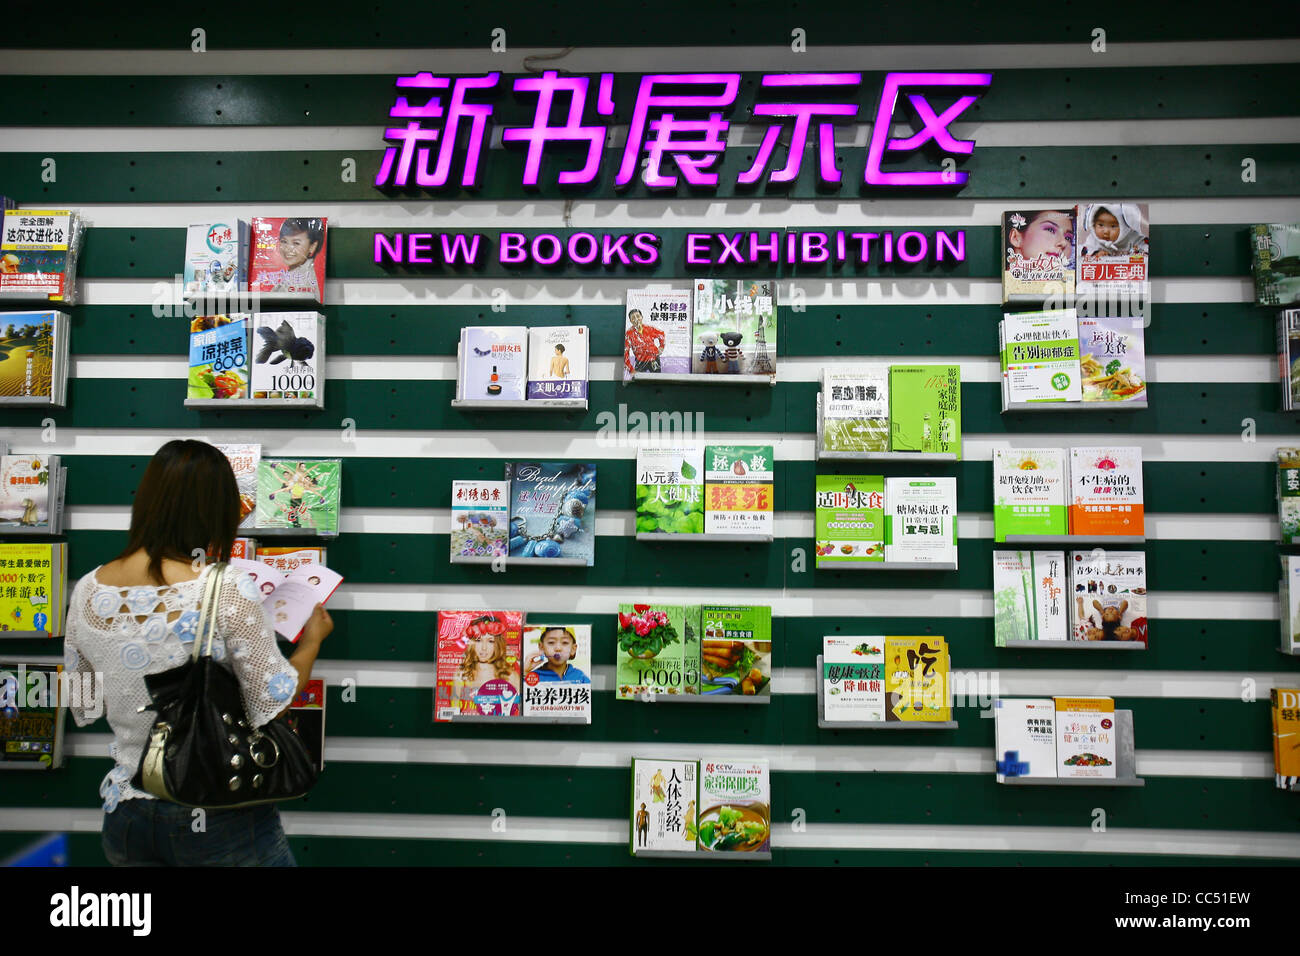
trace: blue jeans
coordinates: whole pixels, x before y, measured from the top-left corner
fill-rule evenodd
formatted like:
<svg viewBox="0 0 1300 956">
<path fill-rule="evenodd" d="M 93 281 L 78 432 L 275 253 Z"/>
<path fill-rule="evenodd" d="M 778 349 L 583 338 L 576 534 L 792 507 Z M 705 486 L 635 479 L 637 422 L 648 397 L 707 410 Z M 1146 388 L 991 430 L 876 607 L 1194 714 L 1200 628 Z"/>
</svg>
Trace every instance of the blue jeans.
<svg viewBox="0 0 1300 956">
<path fill-rule="evenodd" d="M 275 805 L 267 804 L 249 808 L 200 811 L 157 799 L 136 798 L 121 801 L 113 812 L 105 814 L 102 832 L 102 845 L 109 863 L 115 866 L 296 866 Z"/>
</svg>

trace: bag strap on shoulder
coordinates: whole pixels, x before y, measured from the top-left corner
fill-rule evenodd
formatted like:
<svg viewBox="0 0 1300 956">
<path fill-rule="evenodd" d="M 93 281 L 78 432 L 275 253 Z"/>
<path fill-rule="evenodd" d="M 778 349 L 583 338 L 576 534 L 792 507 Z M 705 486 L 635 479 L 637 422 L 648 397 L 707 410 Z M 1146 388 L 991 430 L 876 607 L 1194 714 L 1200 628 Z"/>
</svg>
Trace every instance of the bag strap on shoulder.
<svg viewBox="0 0 1300 956">
<path fill-rule="evenodd" d="M 210 656 L 213 639 L 216 628 L 216 607 L 221 583 L 228 564 L 224 562 L 218 562 L 207 568 L 200 608 L 198 624 L 191 658 L 196 662 L 201 655 Z"/>
</svg>

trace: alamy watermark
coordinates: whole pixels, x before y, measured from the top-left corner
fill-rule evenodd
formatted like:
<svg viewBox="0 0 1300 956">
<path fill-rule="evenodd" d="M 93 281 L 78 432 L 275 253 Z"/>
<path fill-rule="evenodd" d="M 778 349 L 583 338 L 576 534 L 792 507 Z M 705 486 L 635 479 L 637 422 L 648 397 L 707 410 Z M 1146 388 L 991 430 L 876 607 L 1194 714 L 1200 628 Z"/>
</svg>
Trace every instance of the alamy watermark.
<svg viewBox="0 0 1300 956">
<path fill-rule="evenodd" d="M 616 410 L 603 410 L 596 415 L 597 428 L 596 445 L 602 448 L 670 447 L 704 441 L 704 416 L 703 412 L 661 411 L 646 412 L 638 410 L 630 411 L 625 403 L 620 403 Z"/>
<path fill-rule="evenodd" d="M 20 718 L 24 709 L 47 709 L 57 707 L 70 707 L 80 709 L 89 717 L 96 718 L 103 714 L 105 694 L 105 678 L 102 672 L 59 671 L 56 675 L 44 668 L 34 668 L 29 672 L 26 664 L 19 664 L 16 670 L 0 670 L 0 718 Z"/>
</svg>

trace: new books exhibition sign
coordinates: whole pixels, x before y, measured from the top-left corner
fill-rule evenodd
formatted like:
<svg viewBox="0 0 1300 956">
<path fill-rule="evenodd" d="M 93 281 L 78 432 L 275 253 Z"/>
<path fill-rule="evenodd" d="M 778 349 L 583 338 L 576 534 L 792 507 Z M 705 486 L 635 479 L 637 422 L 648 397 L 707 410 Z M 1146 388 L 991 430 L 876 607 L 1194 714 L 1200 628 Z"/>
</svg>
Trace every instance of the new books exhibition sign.
<svg viewBox="0 0 1300 956">
<path fill-rule="evenodd" d="M 558 188 L 567 196 L 662 196 L 666 198 L 736 198 L 782 194 L 805 175 L 816 180 L 817 195 L 956 192 L 970 177 L 957 163 L 973 154 L 974 141 L 958 139 L 949 128 L 991 85 L 991 73 L 947 72 L 891 72 L 872 77 L 860 72 L 781 74 L 701 73 L 577 76 L 550 71 L 503 80 L 499 71 L 480 76 L 399 75 L 375 186 L 391 194 L 413 191 L 476 196 L 490 180 L 494 198 L 533 198 L 540 190 Z M 385 267 L 596 268 L 651 271 L 671 263 L 692 270 L 821 266 L 880 269 L 963 263 L 967 256 L 965 230 L 701 231 L 502 230 L 470 232 L 374 231 L 372 245 L 373 263 Z M 834 140 L 836 127 L 871 119 L 866 149 L 838 156 Z M 732 116 L 747 114 L 754 125 L 766 124 L 756 150 L 727 145 Z M 896 136 L 900 124 L 909 127 L 911 135 Z M 878 90 L 873 113 L 867 99 Z M 804 174 L 806 157 L 814 170 Z"/>
</svg>

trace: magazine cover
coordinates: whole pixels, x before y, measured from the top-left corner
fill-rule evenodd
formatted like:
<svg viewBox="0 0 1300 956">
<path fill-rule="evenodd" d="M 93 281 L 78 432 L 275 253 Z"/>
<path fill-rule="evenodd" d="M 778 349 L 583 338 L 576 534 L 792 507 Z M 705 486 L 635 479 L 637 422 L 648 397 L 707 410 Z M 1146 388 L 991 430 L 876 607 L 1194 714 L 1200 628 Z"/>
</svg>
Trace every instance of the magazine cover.
<svg viewBox="0 0 1300 956">
<path fill-rule="evenodd" d="M 236 293 L 247 288 L 247 265 L 249 258 L 249 227 L 246 221 L 233 220 L 226 222 L 189 224 L 187 231 L 183 279 L 185 292 L 189 294 Z"/>
<path fill-rule="evenodd" d="M 1066 641 L 1069 636 L 1067 601 L 1068 576 L 1064 551 L 1014 551 L 993 551 L 993 584 L 995 647 L 1007 646 L 1008 641 L 1038 640 L 1045 641 Z"/>
<path fill-rule="evenodd" d="M 259 399 L 311 399 L 317 397 L 323 385 L 320 355 L 322 351 L 323 317 L 316 312 L 291 312 L 287 313 L 257 313 L 253 316 L 252 333 L 252 397 Z"/>
<path fill-rule="evenodd" d="M 459 367 L 458 398 L 465 400 L 525 400 L 528 369 L 528 331 L 524 326 L 511 327 L 466 327 L 462 329 L 459 351 Z"/>
<path fill-rule="evenodd" d="M 214 446 L 225 455 L 230 464 L 235 477 L 240 499 L 240 528 L 254 528 L 256 524 L 257 479 L 258 465 L 261 459 L 261 443 L 243 443 L 241 444 L 218 444 Z"/>
<path fill-rule="evenodd" d="M 693 318 L 692 371 L 697 374 L 776 374 L 777 319 L 774 281 L 698 279 L 693 281 Z"/>
<path fill-rule="evenodd" d="M 724 761 L 706 757 L 700 761 L 700 791 L 697 824 L 698 844 L 701 851 L 728 853 L 762 852 L 770 850 L 771 799 L 768 761 L 764 759 L 748 761 Z"/>
<path fill-rule="evenodd" d="M 628 381 L 634 372 L 644 374 L 686 374 L 692 371 L 691 355 L 692 347 L 691 329 L 692 291 L 688 289 L 661 291 L 633 288 L 626 293 L 626 315 L 623 356 L 623 379 Z"/>
<path fill-rule="evenodd" d="M 437 650 L 435 704 L 435 721 L 450 722 L 457 714 L 498 717 L 520 716 L 521 665 L 523 613 L 515 611 L 491 611 L 439 610 L 437 614 Z"/>
<path fill-rule="evenodd" d="M 591 625 L 570 623 L 531 624 L 523 628 L 522 647 L 523 698 L 522 709 L 524 718 L 553 717 L 591 719 L 592 686 L 591 677 Z"/>
<path fill-rule="evenodd" d="M 1300 224 L 1254 224 L 1250 230 L 1252 271 L 1254 277 L 1256 305 L 1287 306 L 1300 304 Z"/>
<path fill-rule="evenodd" d="M 51 469 L 57 477 L 59 456 L 31 455 L 6 455 L 0 458 L 0 527 L 51 528 L 51 495 L 56 483 L 50 481 Z"/>
<path fill-rule="evenodd" d="M 815 567 L 820 568 L 833 568 L 838 565 L 884 560 L 884 477 L 859 475 L 817 475 L 816 480 L 815 517 Z"/>
<path fill-rule="evenodd" d="M 885 686 L 885 638 L 881 636 L 859 637 L 827 637 L 823 637 L 823 666 L 822 673 L 824 712 L 824 721 L 884 722 L 886 701 Z"/>
<path fill-rule="evenodd" d="M 33 765 L 47 769 L 61 766 L 63 762 L 63 734 L 66 702 L 60 699 L 59 679 L 64 669 L 62 665 L 31 662 L 2 661 L 0 665 L 0 766 Z"/>
<path fill-rule="evenodd" d="M 705 532 L 704 493 L 704 446 L 698 445 L 675 447 L 639 446 L 637 451 L 636 466 L 636 533 L 699 534 Z"/>
<path fill-rule="evenodd" d="M 700 605 L 700 694 L 713 697 L 740 696 L 770 696 L 772 671 L 771 608 L 767 606 L 742 606 Z"/>
<path fill-rule="evenodd" d="M 198 317 L 191 324 L 187 399 L 248 399 L 250 368 L 249 343 L 250 316 L 234 314 Z"/>
<path fill-rule="evenodd" d="M 774 535 L 774 447 L 770 445 L 733 446 L 721 445 L 706 445 L 704 451 L 705 473 L 705 530 L 707 534 L 726 535 Z"/>
<path fill-rule="evenodd" d="M 1073 295 L 1075 284 L 1075 235 L 1073 206 L 1060 209 L 1006 211 L 1002 217 L 1003 276 L 1003 301 L 1042 301 L 1050 297 L 1065 297 Z"/>
<path fill-rule="evenodd" d="M 1071 639 L 1083 641 L 1119 641 L 1148 643 L 1148 633 L 1145 553 L 1134 551 L 1113 551 L 1098 549 L 1094 551 L 1074 551 L 1070 553 L 1070 587 L 1072 598 L 1070 605 Z"/>
<path fill-rule="evenodd" d="M 302 529 L 308 533 L 337 534 L 338 524 L 342 463 L 337 459 L 313 460 L 263 459 L 258 463 L 258 494 L 256 510 L 256 528 L 289 528 Z"/>
<path fill-rule="evenodd" d="M 1026 449 L 993 448 L 994 542 L 1005 542 L 1008 535 L 1066 535 L 1068 531 L 1067 494 L 1067 476 L 1065 450 L 1048 448 Z"/>
<path fill-rule="evenodd" d="M 250 221 L 251 258 L 248 277 L 249 292 L 301 295 L 324 303 L 327 218 L 300 218 L 256 217 Z"/>
<path fill-rule="evenodd" d="M 693 852 L 697 849 L 696 816 L 699 796 L 698 777 L 698 762 L 634 757 L 632 761 L 632 786 L 630 852 L 634 856 L 642 852 Z"/>
<path fill-rule="evenodd" d="M 1145 293 L 1149 284 L 1149 206 L 1142 203 L 1092 202 L 1077 205 L 1075 231 L 1078 258 L 1076 290 L 1081 294 L 1094 293 L 1127 296 Z"/>
<path fill-rule="evenodd" d="M 0 297 L 25 298 L 46 298 L 51 301 L 75 301 L 75 291 L 72 286 L 75 276 L 77 215 L 69 210 L 45 210 L 23 209 L 7 212 L 0 227 Z"/>
<path fill-rule="evenodd" d="M 554 326 L 550 327 L 535 327 L 528 330 L 528 373 L 526 399 L 585 399 L 588 395 L 588 365 L 589 331 L 586 326 Z"/>
<path fill-rule="evenodd" d="M 889 365 L 840 365 L 822 369 L 821 398 L 821 450 L 837 452 L 884 452 L 890 450 Z"/>
<path fill-rule="evenodd" d="M 649 695 L 695 694 L 699 691 L 700 646 L 698 632 L 698 610 L 673 605 L 620 604 L 617 620 L 616 699 L 637 700 Z"/>
<path fill-rule="evenodd" d="M 56 324 L 57 312 L 0 312 L 0 396 L 54 398 L 54 356 L 59 353 Z"/>
<path fill-rule="evenodd" d="M 596 515 L 596 465 L 592 463 L 556 462 L 506 462 L 505 477 L 510 484 L 511 501 L 508 548 L 510 557 L 583 559 L 588 567 L 593 565 Z"/>
<path fill-rule="evenodd" d="M 452 485 L 451 533 L 450 537 L 451 557 L 500 557 L 508 554 L 508 541 L 510 486 L 508 481 L 477 481 L 453 480 Z"/>
</svg>

